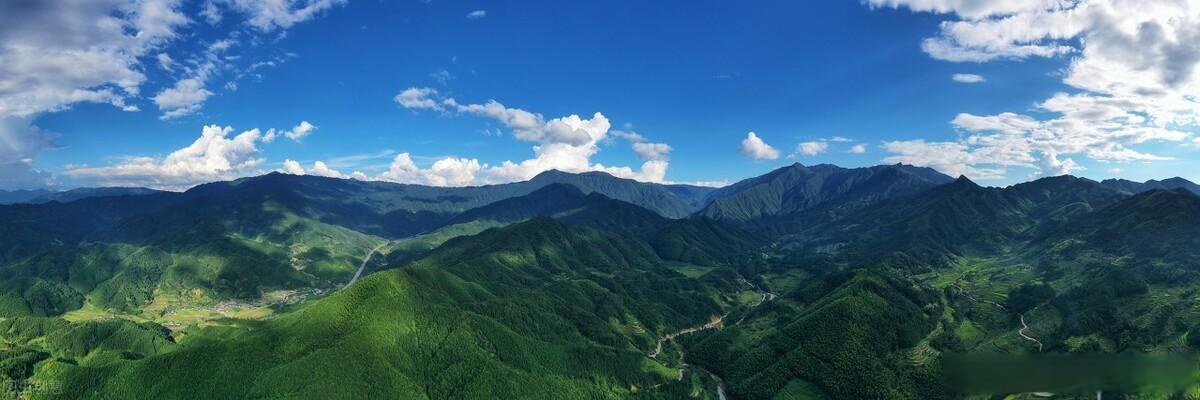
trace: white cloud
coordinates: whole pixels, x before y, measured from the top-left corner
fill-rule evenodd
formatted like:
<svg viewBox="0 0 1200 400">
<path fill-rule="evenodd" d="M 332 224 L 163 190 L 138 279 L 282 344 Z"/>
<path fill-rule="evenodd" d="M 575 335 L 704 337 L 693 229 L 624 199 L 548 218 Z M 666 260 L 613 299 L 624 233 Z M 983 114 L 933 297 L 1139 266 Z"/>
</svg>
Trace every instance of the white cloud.
<svg viewBox="0 0 1200 400">
<path fill-rule="evenodd" d="M 164 158 L 141 156 L 127 157 L 117 165 L 102 167 L 79 166 L 67 169 L 65 175 L 92 183 L 108 186 L 142 186 L 173 190 L 182 190 L 197 184 L 219 180 L 226 180 L 259 172 L 257 168 L 264 162 L 257 144 L 262 136 L 258 129 L 247 130 L 233 137 L 228 137 L 234 128 L 209 125 L 202 129 L 201 136 L 188 146 L 173 152 Z"/>
<path fill-rule="evenodd" d="M 442 110 L 443 106 L 430 97 L 437 94 L 437 90 L 430 88 L 416 88 L 414 87 L 403 90 L 394 97 L 394 101 L 398 103 L 402 106 L 409 109 L 425 109 Z"/>
<path fill-rule="evenodd" d="M 163 89 L 152 99 L 163 113 L 159 119 L 172 119 L 192 114 L 198 111 L 206 100 L 215 94 L 206 88 L 207 81 L 218 71 L 227 65 L 228 59 L 222 55 L 235 45 L 235 41 L 228 39 L 221 39 L 210 43 L 204 52 L 191 62 L 194 66 L 183 66 L 186 77 L 177 81 L 173 87 Z"/>
<path fill-rule="evenodd" d="M 1073 160 L 1069 158 L 1063 160 L 1059 160 L 1056 154 L 1052 152 L 1043 153 L 1039 159 L 1039 172 L 1034 176 L 1054 176 L 1067 175 L 1077 171 L 1085 170 L 1085 168 L 1079 165 Z"/>
<path fill-rule="evenodd" d="M 430 185 L 439 186 L 463 186 L 471 184 L 475 182 L 475 176 L 481 169 L 480 163 L 476 159 L 450 158 L 444 158 L 437 161 L 428 169 L 423 172 Z"/>
<path fill-rule="evenodd" d="M 217 6 L 214 0 L 205 0 L 202 6 L 200 14 L 209 25 L 216 25 L 220 23 L 222 19 L 221 11 Z"/>
<path fill-rule="evenodd" d="M 173 71 L 175 62 L 167 53 L 159 53 L 156 58 L 161 68 L 167 71 Z"/>
<path fill-rule="evenodd" d="M 147 57 L 181 35 L 178 31 L 192 23 L 182 12 L 183 6 L 180 0 L 65 0 L 61 1 L 0 2 L 0 75 L 0 118 L 29 116 L 41 113 L 59 111 L 79 102 L 108 103 L 126 110 L 136 109 L 126 103 L 140 94 L 140 87 L 146 80 L 140 60 L 152 59 L 168 70 L 178 65 L 166 52 Z M 232 4 L 255 17 L 247 22 L 253 25 L 261 21 L 272 21 L 268 25 L 286 27 L 309 18 L 315 13 L 340 2 L 330 0 L 308 1 L 280 0 L 233 0 Z M 189 71 L 188 76 L 161 94 L 165 111 L 177 115 L 194 108 L 197 100 L 204 98 L 203 79 L 199 71 Z M 206 52 L 218 52 L 228 48 L 228 42 L 220 41 Z M 202 7 L 202 15 L 209 19 L 207 10 L 217 7 L 209 1 Z M 201 61 L 195 69 L 207 69 Z"/>
<path fill-rule="evenodd" d="M 307 121 L 301 121 L 298 125 L 294 127 L 289 131 L 285 133 L 285 136 L 292 140 L 297 141 L 304 137 L 308 135 L 313 131 L 318 128 Z"/>
<path fill-rule="evenodd" d="M 138 59 L 174 36 L 174 29 L 187 21 L 177 10 L 177 1 L 146 1 L 139 3 L 113 0 L 99 1 L 74 0 L 62 2 L 0 2 L 0 68 L 0 118 L 25 117 L 45 112 L 59 111 L 79 102 L 108 103 L 123 109 L 127 108 L 126 101 L 138 94 L 139 87 L 146 79 L 138 65 Z"/>
<path fill-rule="evenodd" d="M 487 11 L 485 10 L 474 10 L 467 14 L 465 18 L 472 19 L 479 19 L 483 18 L 487 16 Z"/>
<path fill-rule="evenodd" d="M 284 159 L 283 166 L 281 171 L 289 174 L 296 175 L 304 175 L 305 171 L 299 162 L 289 159 Z"/>
<path fill-rule="evenodd" d="M 246 15 L 248 24 L 264 32 L 270 32 L 280 29 L 286 29 L 295 24 L 311 19 L 321 12 L 337 5 L 344 4 L 346 0 L 229 0 L 232 8 Z"/>
<path fill-rule="evenodd" d="M 479 104 L 462 104 L 452 98 L 438 98 L 436 90 L 429 88 L 408 88 L 396 95 L 394 100 L 403 107 L 416 110 L 426 109 L 491 118 L 510 129 L 515 139 L 536 143 L 532 148 L 535 157 L 518 162 L 509 160 L 495 165 L 481 165 L 475 160 L 455 159 L 456 170 L 469 171 L 476 183 L 495 183 L 527 180 L 542 172 L 553 169 L 569 172 L 602 171 L 621 177 L 659 183 L 664 179 L 668 164 L 666 157 L 670 150 L 666 144 L 646 143 L 635 147 L 635 151 L 646 160 L 638 170 L 622 166 L 609 166 L 591 162 L 591 157 L 599 152 L 601 143 L 608 137 L 611 125 L 607 117 L 598 112 L 586 119 L 575 114 L 547 120 L 543 115 L 517 108 L 510 108 L 495 100 Z M 415 169 L 403 164 L 390 180 L 413 181 L 411 174 Z M 469 176 L 465 173 L 441 181 L 448 185 L 467 184 L 465 180 L 456 178 Z M 623 132 L 619 136 L 638 144 L 645 140 L 642 136 Z M 442 165 L 448 168 L 452 165 L 448 162 Z M 439 181 L 427 178 L 423 178 L 435 183 Z"/>
<path fill-rule="evenodd" d="M 613 136 L 628 140 L 629 142 L 634 143 L 642 142 L 646 141 L 646 138 L 637 132 L 624 130 L 613 130 L 609 133 Z"/>
<path fill-rule="evenodd" d="M 137 31 L 136 35 L 140 37 L 165 38 L 171 38 L 176 35 L 175 28 L 190 22 L 180 11 L 182 0 L 143 0 L 135 4 L 136 10 L 133 18 L 133 25 Z"/>
<path fill-rule="evenodd" d="M 980 83 L 985 82 L 985 78 L 981 75 L 973 74 L 957 73 L 952 75 L 952 80 L 962 83 Z"/>
<path fill-rule="evenodd" d="M 238 69 L 231 63 L 239 57 L 227 54 L 234 42 L 229 40 L 219 40 L 201 49 L 184 46 L 171 47 L 174 41 L 194 35 L 189 29 L 197 25 L 182 12 L 187 8 L 181 0 L 61 0 L 57 1 L 0 1 L 0 125 L 10 133 L 5 140 L 27 140 L 31 143 L 8 142 L 9 147 L 37 147 L 38 130 L 29 123 L 44 114 L 63 111 L 78 103 L 104 103 L 128 112 L 141 111 L 137 103 L 149 100 L 159 107 L 164 119 L 195 113 L 213 93 L 205 87 L 210 77 L 220 71 Z M 252 2 L 255 9 L 277 10 L 282 3 L 293 13 L 292 23 L 308 18 L 319 9 L 327 8 L 322 1 L 267 0 Z M 153 97 L 144 97 L 142 90 L 149 80 L 145 72 L 156 65 L 178 80 L 164 85 Z M 231 4 L 227 1 L 206 1 L 199 8 L 201 17 L 211 21 L 220 4 Z M 244 30 L 232 30 L 230 37 L 245 36 Z M 20 136 L 14 127 L 23 124 Z M 36 152 L 25 158 L 36 159 Z"/>
<path fill-rule="evenodd" d="M 297 161 L 289 159 L 285 159 L 279 171 L 294 175 L 308 175 L 342 179 L 351 178 L 362 180 L 367 180 L 366 175 L 359 171 L 355 171 L 349 175 L 344 174 L 330 166 L 323 161 L 314 161 L 311 167 L 306 169 Z"/>
<path fill-rule="evenodd" d="M 840 136 L 834 136 L 828 139 L 829 141 L 842 143 L 843 142 L 851 142 L 854 140 L 852 139 Z"/>
<path fill-rule="evenodd" d="M 953 123 L 965 135 L 956 143 L 973 156 L 969 166 L 1003 174 L 1006 166 L 1022 166 L 1043 175 L 1056 174 L 1081 169 L 1070 156 L 1081 155 L 1094 160 L 1122 162 L 1167 160 L 1171 158 L 1138 150 L 1134 146 L 1149 142 L 1185 142 L 1200 123 L 1200 102 L 1195 101 L 1200 89 L 1200 76 L 1195 72 L 1200 56 L 1200 2 L 1157 0 L 1145 1 L 1111 0 L 1048 1 L 1022 0 L 1008 4 L 957 0 L 870 0 L 872 6 L 907 7 L 914 10 L 953 14 L 959 17 L 942 23 L 938 36 L 924 40 L 923 48 L 934 58 L 957 62 L 1073 55 L 1064 71 L 1063 81 L 1072 90 L 1056 94 L 1036 105 L 1038 114 L 1003 113 L 985 116 L 961 113 Z"/>
<path fill-rule="evenodd" d="M 739 153 L 746 157 L 755 160 L 773 160 L 779 158 L 780 152 L 760 139 L 755 132 L 748 132 L 747 137 L 742 141 L 739 149 Z"/>
<path fill-rule="evenodd" d="M 286 131 L 282 131 L 271 128 L 262 136 L 262 142 L 266 143 L 270 143 L 280 136 L 284 136 L 294 141 L 298 142 L 304 137 L 309 135 L 313 131 L 318 128 L 307 121 L 301 121 L 300 123 L 291 129 Z"/>
<path fill-rule="evenodd" d="M 848 150 L 847 151 L 852 154 L 863 154 L 867 152 L 867 146 L 863 144 L 857 144 L 853 146 Z"/>
<path fill-rule="evenodd" d="M 589 119 L 583 119 L 577 115 L 573 115 L 547 120 L 541 115 L 520 109 L 509 108 L 492 99 L 483 104 L 459 104 L 452 99 L 448 99 L 444 103 L 454 107 L 458 112 L 478 115 L 493 118 L 513 130 L 513 136 L 520 140 L 550 144 L 562 144 L 574 147 L 591 147 L 605 137 L 611 126 L 607 118 L 597 112 Z"/>
<path fill-rule="evenodd" d="M 158 107 L 163 113 L 160 119 L 171 119 L 191 114 L 199 110 L 205 100 L 214 93 L 204 88 L 204 83 L 198 78 L 188 78 L 176 82 L 175 86 L 164 90 L 152 98 Z"/>
<path fill-rule="evenodd" d="M 796 148 L 796 154 L 807 156 L 814 156 L 822 153 L 826 151 L 828 147 L 828 143 L 822 139 L 818 141 L 808 141 L 799 143 Z"/>
<path fill-rule="evenodd" d="M 669 157 L 669 153 L 674 149 L 666 143 L 656 143 L 648 142 L 646 137 L 634 131 L 620 130 L 611 130 L 609 133 L 614 137 L 621 138 L 631 143 L 632 149 L 637 157 L 645 161 L 658 160 L 666 161 Z"/>
<path fill-rule="evenodd" d="M 637 142 L 632 144 L 632 147 L 636 155 L 643 160 L 665 160 L 671 151 L 672 149 L 668 144 L 661 143 Z"/>
<path fill-rule="evenodd" d="M 930 167 L 952 176 L 965 175 L 975 179 L 1001 179 L 1005 177 L 1005 169 L 976 167 L 980 162 L 980 155 L 973 152 L 964 145 L 956 142 L 927 142 L 923 140 L 911 140 L 909 141 L 900 141 L 884 142 L 884 149 L 893 154 L 883 160 L 889 163 L 902 163 Z"/>
<path fill-rule="evenodd" d="M 428 169 L 419 168 L 413 161 L 409 153 L 400 153 L 395 156 L 388 170 L 381 175 L 379 179 L 398 183 L 419 184 L 439 186 L 464 186 L 476 183 L 476 175 L 483 168 L 477 160 L 453 157 L 449 157 L 438 160 Z"/>
<path fill-rule="evenodd" d="M 400 153 L 395 156 L 388 170 L 379 177 L 383 180 L 401 183 L 409 183 L 416 184 L 421 183 L 424 178 L 419 167 L 413 161 L 409 153 Z"/>
<path fill-rule="evenodd" d="M 345 178 L 345 175 L 338 171 L 328 167 L 323 161 L 315 161 L 312 167 L 306 172 L 310 175 L 320 176 L 334 178 Z"/>
</svg>

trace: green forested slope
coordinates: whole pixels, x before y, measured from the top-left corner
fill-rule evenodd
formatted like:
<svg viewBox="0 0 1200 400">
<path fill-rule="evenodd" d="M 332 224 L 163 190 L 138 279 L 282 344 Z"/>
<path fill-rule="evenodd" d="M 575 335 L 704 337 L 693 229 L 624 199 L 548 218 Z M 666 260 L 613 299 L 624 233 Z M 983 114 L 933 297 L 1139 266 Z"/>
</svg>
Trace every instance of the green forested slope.
<svg viewBox="0 0 1200 400">
<path fill-rule="evenodd" d="M 97 356 L 72 363 L 55 359 L 38 364 L 37 378 L 65 381 L 66 394 L 73 398 L 317 398 L 340 397 L 428 398 L 621 398 L 636 390 L 653 395 L 652 385 L 674 383 L 675 372 L 646 357 L 659 334 L 690 326 L 722 312 L 733 298 L 703 280 L 688 278 L 670 269 L 644 244 L 597 231 L 540 218 L 506 228 L 489 230 L 474 238 L 456 238 L 410 266 L 374 274 L 351 287 L 279 318 L 263 322 L 232 322 L 224 326 L 190 330 L 185 341 L 126 358 Z M 32 348 L 58 357 L 68 352 L 53 342 L 30 341 Z M 21 319 L 19 331 L 4 338 L 31 337 Z M 734 286 L 735 274 L 729 273 L 727 286 Z"/>
<path fill-rule="evenodd" d="M 950 182 L 951 178 L 930 169 L 901 165 L 892 165 L 850 169 L 824 164 L 809 167 L 795 164 L 771 172 L 762 176 L 744 180 L 716 191 L 710 195 L 712 202 L 697 214 L 717 220 L 780 230 L 831 214 L 835 216 L 842 215 L 878 201 L 914 193 Z"/>
<path fill-rule="evenodd" d="M 932 399 L 967 396 L 949 382 L 948 361 L 961 354 L 1015 355 L 1154 354 L 1195 360 L 1200 351 L 1200 314 L 1195 312 L 1200 278 L 1200 198 L 1183 188 L 1135 190 L 1068 176 L 1051 177 L 998 189 L 904 165 L 854 169 L 792 166 L 719 190 L 619 181 L 606 175 L 547 173 L 532 181 L 478 188 L 435 188 L 276 174 L 201 186 L 191 191 L 0 207 L 0 380 L 63 382 L 62 398 L 716 398 L 718 386 L 731 398 Z M 1022 392 L 1051 391 L 1067 398 L 1095 396 L 1091 386 L 1019 388 L 984 395 L 998 398 Z M 364 278 L 340 291 L 369 250 L 380 247 Z M 1158 399 L 1141 389 L 1111 386 L 1104 396 L 1130 393 Z"/>
</svg>

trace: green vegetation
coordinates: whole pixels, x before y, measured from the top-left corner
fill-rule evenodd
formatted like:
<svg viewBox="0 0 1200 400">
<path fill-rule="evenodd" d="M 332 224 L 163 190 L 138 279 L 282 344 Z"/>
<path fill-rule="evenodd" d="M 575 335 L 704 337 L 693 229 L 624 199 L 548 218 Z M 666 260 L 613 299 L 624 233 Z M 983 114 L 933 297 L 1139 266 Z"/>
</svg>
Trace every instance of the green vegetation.
<svg viewBox="0 0 1200 400">
<path fill-rule="evenodd" d="M 963 354 L 1010 360 L 1007 356 L 1157 355 L 1182 357 L 1191 365 L 1200 349 L 1200 200 L 1183 180 L 1099 183 L 1069 176 L 1047 178 L 999 189 L 905 165 L 850 169 L 794 165 L 718 190 L 620 180 L 604 174 L 547 172 L 528 182 L 469 188 L 440 188 L 277 174 L 203 185 L 185 193 L 148 192 L 114 196 L 83 191 L 75 201 L 0 206 L 0 377 L 9 397 L 56 398 L 717 398 L 718 387 L 734 399 L 924 399 L 997 398 L 1040 390 L 1015 383 L 987 393 L 970 392 L 955 381 Z M 1056 394 L 1070 398 L 1094 395 L 1095 384 L 1077 382 Z M 22 389 L 40 382 L 61 382 L 61 393 Z M 1134 388 L 1131 398 L 1166 398 L 1154 393 Z M 345 286 L 361 265 L 366 276 Z"/>
<path fill-rule="evenodd" d="M 475 237 L 455 239 L 408 266 L 375 274 L 336 294 L 266 322 L 247 321 L 188 330 L 185 340 L 175 345 L 165 329 L 155 330 L 165 335 L 148 341 L 161 347 L 147 350 L 142 336 L 113 343 L 73 345 L 52 336 L 80 327 L 60 319 L 14 320 L 4 338 L 30 344 L 54 357 L 75 359 L 80 362 L 45 361 L 38 365 L 37 377 L 65 382 L 66 395 L 73 398 L 278 397 L 333 397 L 440 398 L 475 397 L 535 398 L 626 397 L 635 389 L 647 395 L 677 387 L 674 371 L 646 357 L 659 334 L 695 324 L 723 311 L 722 301 L 734 301 L 739 293 L 725 293 L 673 271 L 644 244 L 596 231 L 542 218 L 501 229 L 490 229 Z M 151 327 L 113 319 L 114 327 Z M 113 341 L 132 333 L 96 333 Z"/>
</svg>

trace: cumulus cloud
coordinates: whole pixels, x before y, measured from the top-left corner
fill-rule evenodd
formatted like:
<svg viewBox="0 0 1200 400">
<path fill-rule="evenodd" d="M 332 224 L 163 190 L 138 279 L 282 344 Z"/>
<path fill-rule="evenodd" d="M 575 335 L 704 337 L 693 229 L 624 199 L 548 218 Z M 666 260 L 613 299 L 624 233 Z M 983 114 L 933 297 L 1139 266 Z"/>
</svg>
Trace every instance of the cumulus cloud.
<svg viewBox="0 0 1200 400">
<path fill-rule="evenodd" d="M 261 141 L 265 143 L 271 143 L 277 138 L 282 136 L 292 140 L 298 142 L 304 137 L 309 135 L 318 128 L 307 121 L 302 121 L 289 130 L 278 130 L 274 128 L 268 129 L 265 134 L 263 134 Z"/>
<path fill-rule="evenodd" d="M 848 153 L 855 154 L 863 154 L 867 152 L 867 146 L 863 144 L 856 144 L 851 147 L 851 148 L 847 150 Z"/>
<path fill-rule="evenodd" d="M 388 170 L 378 177 L 382 180 L 400 183 L 432 185 L 437 186 L 464 186 L 476 183 L 476 175 L 483 168 L 478 160 L 453 157 L 449 157 L 438 160 L 430 168 L 424 169 L 418 167 L 412 159 L 410 153 L 400 153 L 395 156 Z"/>
<path fill-rule="evenodd" d="M 188 78 L 176 82 L 175 86 L 164 90 L 152 98 L 158 107 L 163 113 L 161 119 L 167 119 L 175 118 L 193 113 L 198 110 L 201 106 L 213 93 L 205 88 L 203 82 L 197 78 Z"/>
<path fill-rule="evenodd" d="M 670 150 L 668 145 L 657 143 L 647 143 L 639 134 L 620 136 L 634 143 L 634 152 L 645 160 L 638 170 L 624 166 L 609 166 L 591 161 L 592 157 L 599 152 L 601 143 L 609 137 L 611 124 L 606 116 L 598 112 L 588 118 L 572 115 L 549 119 L 540 114 L 517 108 L 510 108 L 495 100 L 474 104 L 460 103 L 453 98 L 439 98 L 436 90 L 429 88 L 408 88 L 396 95 L 394 100 L 403 107 L 415 110 L 436 110 L 458 115 L 472 115 L 492 119 L 511 130 L 513 137 L 520 141 L 533 142 L 533 158 L 520 161 L 507 160 L 495 165 L 481 164 L 475 159 L 446 158 L 434 163 L 432 169 L 441 179 L 431 178 L 408 159 L 403 161 L 398 155 L 385 179 L 408 182 L 419 182 L 423 179 L 431 184 L 458 185 L 482 183 L 495 183 L 527 180 L 540 173 L 551 169 L 571 172 L 602 171 L 620 177 L 652 182 L 663 182 L 668 165 L 666 157 Z"/>
<path fill-rule="evenodd" d="M 345 175 L 338 171 L 328 167 L 323 161 L 314 161 L 312 168 L 306 172 L 311 175 L 335 178 L 345 178 Z"/>
<path fill-rule="evenodd" d="M 952 75 L 951 79 L 957 82 L 964 83 L 980 83 L 985 82 L 985 78 L 981 75 L 973 74 L 957 73 Z"/>
<path fill-rule="evenodd" d="M 302 138 L 308 135 L 313 131 L 317 129 L 316 127 L 307 121 L 301 121 L 298 125 L 292 128 L 292 129 L 285 133 L 285 136 L 294 141 L 298 141 Z"/>
<path fill-rule="evenodd" d="M 143 186 L 171 190 L 182 190 L 197 184 L 219 180 L 226 180 L 259 172 L 258 168 L 264 161 L 257 146 L 262 136 L 258 129 L 251 129 L 230 137 L 234 128 L 215 125 L 203 126 L 200 137 L 188 146 L 173 152 L 163 158 L 144 156 L 127 157 L 116 165 L 99 167 L 79 166 L 69 168 L 63 173 L 72 178 L 106 186 Z"/>
<path fill-rule="evenodd" d="M 964 175 L 977 179 L 1001 179 L 1005 177 L 1005 170 L 996 168 L 982 168 L 974 166 L 980 163 L 980 155 L 972 151 L 965 145 L 955 142 L 927 142 L 923 140 L 912 140 L 908 141 L 893 141 L 884 143 L 884 149 L 891 153 L 884 161 L 891 163 L 902 163 L 916 165 L 927 166 L 953 176 Z"/>
<path fill-rule="evenodd" d="M 263 137 L 262 141 L 266 143 L 274 142 L 275 138 L 281 135 L 286 137 L 291 140 L 299 142 L 302 138 L 307 136 L 317 129 L 317 127 L 307 121 L 301 121 L 299 124 L 287 131 L 279 131 L 273 128 L 268 130 L 268 131 Z"/>
<path fill-rule="evenodd" d="M 360 171 L 354 171 L 349 174 L 344 174 L 324 161 L 314 161 L 311 167 L 306 169 L 297 161 L 289 159 L 285 159 L 281 168 L 276 171 L 294 175 L 309 175 L 343 179 L 352 179 L 364 181 L 371 180 L 366 174 Z"/>
<path fill-rule="evenodd" d="M 175 29 L 188 20 L 178 11 L 177 1 L 149 0 L 138 3 L 112 0 L 102 1 L 75 0 L 71 1 L 0 2 L 0 68 L 0 118 L 25 117 L 45 112 L 58 111 L 78 102 L 108 103 L 127 110 L 126 101 L 139 93 L 139 87 L 146 79 L 138 66 L 138 59 L 175 36 Z"/>
<path fill-rule="evenodd" d="M 828 142 L 823 140 L 819 140 L 817 141 L 812 141 L 802 142 L 797 145 L 795 154 L 807 156 L 814 156 L 825 152 L 828 148 Z"/>
<path fill-rule="evenodd" d="M 778 150 L 766 143 L 753 132 L 748 132 L 747 137 L 741 141 L 741 145 L 739 149 L 739 153 L 746 157 L 755 160 L 774 160 L 779 158 L 780 154 Z"/>
<path fill-rule="evenodd" d="M 305 171 L 299 162 L 289 159 L 285 159 L 281 171 L 289 174 L 296 175 L 304 175 Z"/>
<path fill-rule="evenodd" d="M 442 105 L 431 97 L 437 94 L 437 90 L 430 88 L 416 88 L 414 87 L 403 90 L 394 97 L 394 101 L 406 108 L 411 109 L 425 109 L 442 110 Z"/>
<path fill-rule="evenodd" d="M 1051 152 L 1042 153 L 1039 159 L 1039 172 L 1034 175 L 1036 176 L 1040 175 L 1045 176 L 1056 176 L 1067 175 L 1077 171 L 1083 171 L 1085 168 L 1079 165 L 1073 160 L 1069 158 L 1063 160 L 1059 160 L 1057 154 Z"/>
<path fill-rule="evenodd" d="M 1071 55 L 1062 80 L 1071 90 L 1056 94 L 1036 104 L 1037 114 L 1001 113 L 993 115 L 960 114 L 952 123 L 963 135 L 955 144 L 971 156 L 968 167 L 994 175 L 1005 175 L 1007 167 L 1018 166 L 1035 170 L 1035 174 L 1048 175 L 1081 170 L 1071 156 L 1080 155 L 1099 161 L 1121 162 L 1166 160 L 1171 158 L 1134 149 L 1137 145 L 1149 142 L 1183 142 L 1193 137 L 1192 131 L 1200 122 L 1200 106 L 1194 95 L 1200 92 L 1200 79 L 1195 72 L 1200 56 L 1200 3 L 1185 1 L 1133 1 L 1113 0 L 982 2 L 962 0 L 869 0 L 872 6 L 905 8 L 955 15 L 941 24 L 938 35 L 924 40 L 923 47 L 931 57 L 954 62 L 984 62 L 992 60 Z M 901 148 L 914 153 L 917 143 L 909 143 Z M 924 143 L 937 148 L 944 143 Z"/>
<path fill-rule="evenodd" d="M 637 157 L 645 161 L 660 160 L 665 161 L 669 159 L 669 153 L 674 149 L 666 143 L 657 143 L 649 142 L 646 137 L 634 131 L 620 130 L 613 130 L 609 133 L 614 137 L 621 138 L 631 143 L 632 150 Z"/>
<path fill-rule="evenodd" d="M 199 49 L 188 46 L 172 46 L 176 40 L 191 34 L 187 29 L 197 25 L 182 12 L 188 6 L 180 0 L 65 0 L 61 1 L 0 1 L 0 128 L 5 131 L 4 145 L 13 148 L 40 149 L 45 147 L 44 133 L 30 123 L 42 115 L 65 110 L 78 103 L 103 103 L 131 112 L 140 111 L 139 102 L 150 100 L 160 109 L 163 120 L 196 113 L 214 93 L 205 86 L 220 71 L 239 71 L 234 62 L 240 58 L 226 53 L 237 43 L 229 39 L 219 40 Z M 199 5 L 199 17 L 213 25 L 221 22 L 223 8 L 243 12 L 248 25 L 271 26 L 275 30 L 310 18 L 339 1 L 273 0 L 262 1 L 208 0 Z M 154 96 L 145 96 L 141 90 L 148 81 L 145 71 L 156 65 L 176 81 L 164 84 Z M 38 152 L 23 151 L 22 161 L 6 163 L 6 172 L 32 168 Z M 230 37 L 246 37 L 248 31 L 231 29 Z M 30 169 L 26 176 L 50 176 L 43 172 Z"/>
<path fill-rule="evenodd" d="M 637 142 L 632 144 L 632 147 L 636 155 L 643 160 L 665 160 L 672 149 L 669 145 L 662 143 Z"/>
</svg>

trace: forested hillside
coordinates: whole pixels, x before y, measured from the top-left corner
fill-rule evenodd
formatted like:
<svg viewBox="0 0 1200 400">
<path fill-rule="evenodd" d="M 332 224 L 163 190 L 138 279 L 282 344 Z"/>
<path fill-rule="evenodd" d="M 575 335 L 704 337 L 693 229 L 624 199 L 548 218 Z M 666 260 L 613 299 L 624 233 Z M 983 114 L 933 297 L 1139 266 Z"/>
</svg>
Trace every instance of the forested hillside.
<svg viewBox="0 0 1200 400">
<path fill-rule="evenodd" d="M 0 206 L 0 362 L 11 382 L 56 382 L 61 392 L 25 391 L 34 398 L 549 398 L 930 399 L 1043 391 L 1082 397 L 1097 390 L 1134 394 L 1197 393 L 1195 386 L 1122 382 L 1102 387 L 1070 380 L 1029 388 L 1018 382 L 990 392 L 959 386 L 952 364 L 965 355 L 1149 355 L 1194 358 L 1200 348 L 1200 318 L 1191 313 L 1200 287 L 1200 198 L 1177 179 L 1129 185 L 1059 175 L 997 189 L 904 164 L 853 169 L 794 165 L 717 190 L 634 182 L 599 174 L 545 173 L 528 182 L 469 188 L 440 188 L 279 174 L 202 185 L 184 193 L 154 192 Z"/>
</svg>

